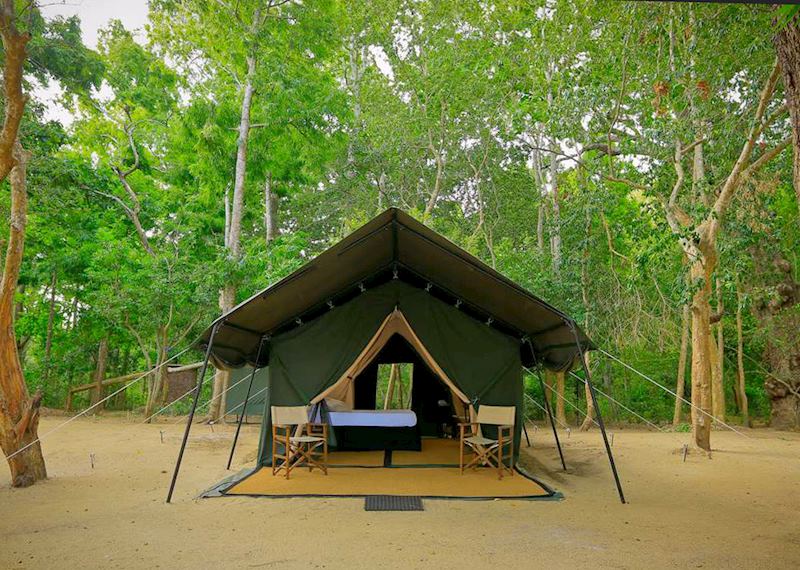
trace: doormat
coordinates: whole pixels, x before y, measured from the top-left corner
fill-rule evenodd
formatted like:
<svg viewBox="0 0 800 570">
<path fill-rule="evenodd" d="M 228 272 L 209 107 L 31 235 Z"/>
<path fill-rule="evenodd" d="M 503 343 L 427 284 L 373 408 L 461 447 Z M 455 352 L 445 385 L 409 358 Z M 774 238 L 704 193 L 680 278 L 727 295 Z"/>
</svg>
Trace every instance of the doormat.
<svg viewBox="0 0 800 570">
<path fill-rule="evenodd" d="M 365 511 L 423 511 L 424 509 L 421 497 L 417 496 L 374 495 L 365 497 Z"/>
</svg>

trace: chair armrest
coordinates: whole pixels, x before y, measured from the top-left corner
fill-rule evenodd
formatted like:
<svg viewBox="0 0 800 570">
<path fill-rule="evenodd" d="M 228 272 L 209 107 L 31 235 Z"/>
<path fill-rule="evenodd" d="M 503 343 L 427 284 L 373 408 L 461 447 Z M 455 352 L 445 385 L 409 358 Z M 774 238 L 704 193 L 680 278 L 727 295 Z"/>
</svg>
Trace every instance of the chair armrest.
<svg viewBox="0 0 800 570">
<path fill-rule="evenodd" d="M 465 432 L 467 428 L 470 428 L 469 436 L 473 435 L 477 432 L 478 424 L 475 422 L 467 422 L 465 423 L 460 423 L 458 424 L 460 432 L 460 436 L 463 440 L 463 436 L 468 435 Z"/>
<path fill-rule="evenodd" d="M 498 439 L 503 439 L 503 445 L 513 442 L 513 432 L 514 426 L 507 425 L 505 426 L 497 426 L 498 432 Z"/>
</svg>

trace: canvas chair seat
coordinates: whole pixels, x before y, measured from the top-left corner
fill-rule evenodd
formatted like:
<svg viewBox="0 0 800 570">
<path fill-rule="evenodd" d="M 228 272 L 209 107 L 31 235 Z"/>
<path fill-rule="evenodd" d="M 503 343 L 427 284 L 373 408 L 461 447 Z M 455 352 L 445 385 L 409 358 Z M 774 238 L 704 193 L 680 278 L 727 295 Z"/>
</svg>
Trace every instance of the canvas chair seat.
<svg viewBox="0 0 800 570">
<path fill-rule="evenodd" d="M 325 440 L 322 437 L 312 436 L 292 436 L 289 440 L 293 443 L 306 443 L 321 442 Z"/>
<path fill-rule="evenodd" d="M 490 439 L 479 435 L 477 436 L 465 437 L 464 441 L 471 444 L 484 446 L 498 443 L 498 441 L 494 439 Z"/>
</svg>

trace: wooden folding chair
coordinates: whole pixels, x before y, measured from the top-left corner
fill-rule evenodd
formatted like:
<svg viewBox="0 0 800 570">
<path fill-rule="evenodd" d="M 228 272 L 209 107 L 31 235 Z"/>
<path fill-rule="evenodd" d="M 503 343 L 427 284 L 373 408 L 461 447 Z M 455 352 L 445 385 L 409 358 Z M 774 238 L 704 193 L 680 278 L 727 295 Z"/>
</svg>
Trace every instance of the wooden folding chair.
<svg viewBox="0 0 800 570">
<path fill-rule="evenodd" d="M 314 423 L 309 421 L 309 411 L 307 406 L 271 406 L 272 428 L 272 474 L 276 475 L 281 469 L 285 469 L 285 477 L 288 479 L 293 468 L 303 465 L 307 465 L 310 471 L 317 467 L 327 476 L 328 450 L 328 425 L 324 423 Z"/>
<path fill-rule="evenodd" d="M 514 463 L 513 454 L 513 434 L 516 408 L 512 406 L 497 406 L 481 405 L 478 410 L 476 422 L 460 423 L 460 465 L 461 473 L 470 468 L 476 468 L 481 465 L 487 465 L 496 469 L 501 480 L 506 470 L 513 476 Z M 497 427 L 497 439 L 484 437 L 481 430 L 481 425 L 492 425 Z M 465 465 L 465 452 L 475 454 L 471 461 Z"/>
</svg>

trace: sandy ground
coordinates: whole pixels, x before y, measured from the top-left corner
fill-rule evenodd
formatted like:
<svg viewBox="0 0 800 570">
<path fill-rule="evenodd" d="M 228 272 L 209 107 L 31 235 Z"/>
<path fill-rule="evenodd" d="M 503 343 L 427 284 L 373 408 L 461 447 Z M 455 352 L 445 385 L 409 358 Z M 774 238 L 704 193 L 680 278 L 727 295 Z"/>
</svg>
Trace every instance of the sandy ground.
<svg viewBox="0 0 800 570">
<path fill-rule="evenodd" d="M 195 426 L 173 505 L 163 503 L 183 428 L 177 423 L 138 425 L 126 418 L 81 419 L 48 437 L 44 444 L 51 479 L 28 489 L 10 489 L 7 469 L 0 467 L 0 568 L 365 568 L 408 567 L 469 568 L 500 567 L 587 568 L 800 568 L 800 435 L 763 430 L 747 431 L 750 438 L 715 431 L 713 458 L 690 455 L 684 464 L 678 451 L 687 435 L 614 429 L 614 449 L 630 504 L 619 504 L 598 433 L 564 435 L 569 472 L 560 472 L 551 436 L 544 428 L 533 433 L 534 447 L 524 450 L 524 463 L 536 474 L 565 494 L 564 501 L 425 501 L 425 513 L 366 513 L 361 499 L 308 499 L 224 498 L 193 500 L 197 493 L 224 477 L 232 427 Z M 235 468 L 245 467 L 255 458 L 256 428 L 250 425 L 243 434 Z M 48 432 L 64 418 L 45 417 L 39 433 Z M 90 452 L 96 457 L 94 470 L 90 465 Z"/>
</svg>

